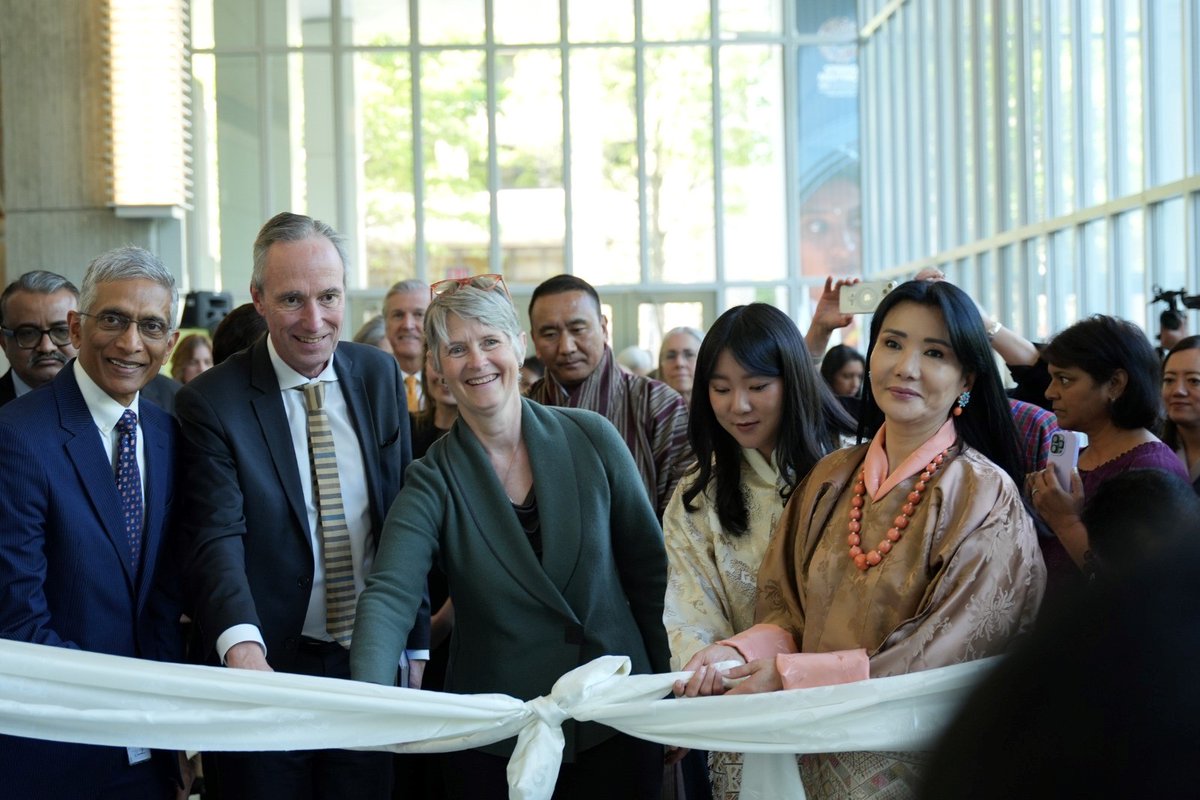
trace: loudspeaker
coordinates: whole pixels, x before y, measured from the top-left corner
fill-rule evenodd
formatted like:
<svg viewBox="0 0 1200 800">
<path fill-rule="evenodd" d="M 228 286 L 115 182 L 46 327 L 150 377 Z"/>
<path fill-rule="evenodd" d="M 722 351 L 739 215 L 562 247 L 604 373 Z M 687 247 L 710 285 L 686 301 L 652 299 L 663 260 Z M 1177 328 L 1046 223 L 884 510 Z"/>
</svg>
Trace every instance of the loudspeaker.
<svg viewBox="0 0 1200 800">
<path fill-rule="evenodd" d="M 193 291 L 188 293 L 185 299 L 182 317 L 180 324 L 180 328 L 206 328 L 211 334 L 218 324 L 232 309 L 232 295 L 228 293 L 218 293 L 203 291 Z"/>
</svg>

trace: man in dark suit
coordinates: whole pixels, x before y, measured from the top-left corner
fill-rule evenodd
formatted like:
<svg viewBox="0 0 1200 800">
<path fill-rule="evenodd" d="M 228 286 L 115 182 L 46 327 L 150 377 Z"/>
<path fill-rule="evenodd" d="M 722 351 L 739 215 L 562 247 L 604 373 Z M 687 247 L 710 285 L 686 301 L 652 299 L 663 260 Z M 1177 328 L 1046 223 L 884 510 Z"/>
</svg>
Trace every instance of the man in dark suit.
<svg viewBox="0 0 1200 800">
<path fill-rule="evenodd" d="M 343 237 L 323 222 L 285 212 L 267 221 L 255 241 L 251 293 L 256 308 L 266 321 L 269 335 L 185 385 L 176 397 L 176 413 L 182 426 L 180 489 L 184 504 L 182 531 L 188 545 L 187 579 L 207 659 L 232 667 L 348 678 L 353 604 L 370 570 L 383 521 L 399 488 L 411 451 L 404 388 L 394 359 L 374 347 L 338 341 L 344 314 L 346 261 Z M 223 798 L 385 798 L 390 792 L 390 756 L 382 753 L 355 753 L 334 750 L 293 753 L 220 753 L 205 757 L 206 781 L 215 776 Z M 409 642 L 410 658 L 428 658 L 428 605 Z M 336 501 L 331 499 L 329 479 L 336 485 Z"/>
<path fill-rule="evenodd" d="M 63 276 L 47 271 L 38 270 L 25 273 L 9 285 L 0 296 L 0 333 L 3 339 L 3 349 L 11 368 L 0 378 L 0 406 L 51 381 L 68 361 L 77 354 L 71 339 L 66 315 L 78 305 L 78 289 Z"/>
<path fill-rule="evenodd" d="M 72 344 L 79 354 L 43 390 L 17 398 L 0 411 L 0 638 L 152 660 L 181 659 L 180 605 L 170 589 L 179 582 L 170 539 L 176 434 L 173 420 L 151 403 L 141 402 L 140 391 L 166 360 L 179 334 L 172 328 L 178 302 L 174 281 L 155 256 L 137 247 L 109 251 L 92 262 L 85 275 L 80 308 L 66 314 Z M 177 766 L 175 755 L 136 748 L 88 746 L 0 736 L 0 795 L 25 798 L 173 798 Z"/>
</svg>

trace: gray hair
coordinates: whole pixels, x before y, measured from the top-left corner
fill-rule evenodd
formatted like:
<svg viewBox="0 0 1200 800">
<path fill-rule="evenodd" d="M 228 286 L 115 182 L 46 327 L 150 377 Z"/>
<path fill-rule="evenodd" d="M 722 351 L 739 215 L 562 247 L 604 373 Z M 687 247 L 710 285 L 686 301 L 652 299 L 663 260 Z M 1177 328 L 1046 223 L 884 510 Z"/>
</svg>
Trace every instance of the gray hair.
<svg viewBox="0 0 1200 800">
<path fill-rule="evenodd" d="M 618 364 L 631 370 L 638 371 L 638 370 L 647 371 L 653 367 L 650 354 L 645 350 L 635 345 L 632 345 L 622 350 L 617 356 L 617 360 Z"/>
<path fill-rule="evenodd" d="M 697 341 L 697 345 L 702 344 L 704 337 L 703 332 L 691 326 L 680 326 L 669 330 L 663 336 L 660 348 L 658 359 L 659 364 L 661 364 L 664 352 L 663 349 L 667 340 L 671 337 L 677 334 L 687 334 L 693 337 Z"/>
<path fill-rule="evenodd" d="M 66 278 L 56 273 L 43 270 L 35 270 L 24 273 L 6 287 L 0 297 L 0 324 L 2 324 L 5 314 L 7 303 L 12 295 L 20 291 L 37 294 L 48 295 L 64 290 L 68 291 L 78 299 L 79 293 L 77 287 Z"/>
<path fill-rule="evenodd" d="M 386 324 L 384 318 L 380 315 L 376 315 L 362 325 L 362 326 L 355 334 L 353 338 L 353 342 L 375 345 L 386 337 Z"/>
<path fill-rule="evenodd" d="M 346 245 L 346 239 L 328 224 L 304 215 L 283 212 L 273 217 L 262 226 L 253 245 L 253 265 L 251 279 L 252 286 L 260 293 L 263 289 L 263 282 L 268 252 L 271 246 L 278 242 L 288 242 L 301 241 L 312 238 L 323 237 L 329 240 L 337 252 L 343 267 L 343 286 L 345 286 L 349 261 Z"/>
<path fill-rule="evenodd" d="M 134 246 L 125 246 L 108 251 L 95 258 L 87 268 L 82 284 L 79 306 L 81 312 L 90 312 L 100 284 L 125 280 L 144 279 L 155 283 L 168 291 L 171 299 L 167 323 L 172 329 L 176 327 L 178 306 L 178 292 L 175 280 L 156 255 L 142 248 Z"/>
<path fill-rule="evenodd" d="M 436 371 L 442 371 L 441 348 L 449 339 L 447 319 L 450 314 L 499 330 L 507 336 L 515 351 L 521 330 L 512 302 L 499 284 L 477 276 L 467 285 L 459 285 L 435 296 L 428 307 L 424 322 L 425 337 Z M 523 361 L 524 353 L 516 353 L 518 365 Z"/>
<path fill-rule="evenodd" d="M 393 295 L 414 292 L 429 292 L 430 288 L 428 284 L 418 279 L 407 279 L 396 283 L 391 287 L 385 296 L 385 301 Z"/>
</svg>

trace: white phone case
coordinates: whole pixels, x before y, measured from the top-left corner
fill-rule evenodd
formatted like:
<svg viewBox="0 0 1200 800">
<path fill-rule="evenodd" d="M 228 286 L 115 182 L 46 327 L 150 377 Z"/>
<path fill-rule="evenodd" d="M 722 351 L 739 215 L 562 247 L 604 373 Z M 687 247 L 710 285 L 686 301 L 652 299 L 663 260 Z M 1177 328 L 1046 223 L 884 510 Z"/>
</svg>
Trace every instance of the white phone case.
<svg viewBox="0 0 1200 800">
<path fill-rule="evenodd" d="M 1051 435 L 1048 461 L 1064 491 L 1069 493 L 1071 489 L 1071 475 L 1075 471 L 1080 447 L 1078 434 L 1074 431 L 1058 430 Z"/>
</svg>

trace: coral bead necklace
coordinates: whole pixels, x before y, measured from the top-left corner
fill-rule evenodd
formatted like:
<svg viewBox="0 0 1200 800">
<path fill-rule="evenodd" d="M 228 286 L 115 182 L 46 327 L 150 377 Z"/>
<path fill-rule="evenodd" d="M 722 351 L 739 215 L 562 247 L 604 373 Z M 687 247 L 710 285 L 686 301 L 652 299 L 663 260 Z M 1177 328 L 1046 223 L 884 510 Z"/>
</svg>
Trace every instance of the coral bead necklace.
<svg viewBox="0 0 1200 800">
<path fill-rule="evenodd" d="M 849 534 L 847 539 L 849 547 L 849 554 L 858 569 L 863 572 L 880 563 L 883 558 L 901 538 L 929 482 L 944 462 L 949 452 L 949 448 L 933 458 L 926 466 L 919 476 L 914 488 L 908 495 L 899 515 L 893 521 L 893 525 L 887 532 L 884 539 L 873 550 L 864 551 L 861 546 L 862 523 L 866 492 L 865 471 L 861 471 L 851 501 L 850 517 L 848 525 Z"/>
</svg>

